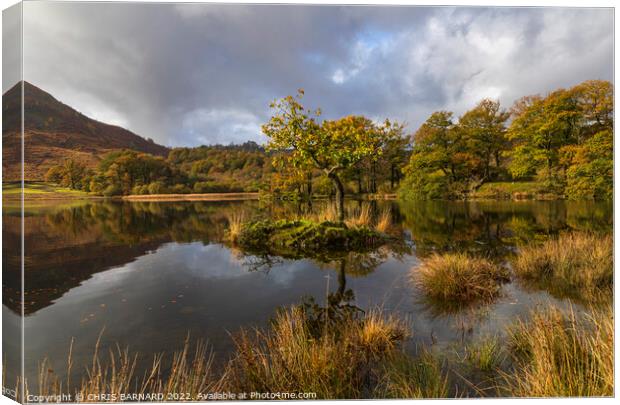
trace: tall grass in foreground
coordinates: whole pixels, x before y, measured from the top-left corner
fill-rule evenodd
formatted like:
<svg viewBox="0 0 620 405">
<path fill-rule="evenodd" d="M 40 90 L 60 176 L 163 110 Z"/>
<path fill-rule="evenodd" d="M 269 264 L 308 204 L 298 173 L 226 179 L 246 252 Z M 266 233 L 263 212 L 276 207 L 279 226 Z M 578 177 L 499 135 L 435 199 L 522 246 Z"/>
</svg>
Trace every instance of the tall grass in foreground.
<svg viewBox="0 0 620 405">
<path fill-rule="evenodd" d="M 286 392 L 315 392 L 318 398 L 367 398 L 376 394 L 375 389 L 381 377 L 381 370 L 399 351 L 400 344 L 406 335 L 402 324 L 394 318 L 383 319 L 378 313 L 372 312 L 360 320 L 350 319 L 336 324 L 330 323 L 318 335 L 310 329 L 304 311 L 298 308 L 279 313 L 269 334 L 258 330 L 251 333 L 242 333 L 236 340 L 237 354 L 230 364 L 228 370 L 233 389 L 241 391 Z"/>
<path fill-rule="evenodd" d="M 204 344 L 198 344 L 192 355 L 188 339 L 181 351 L 174 354 L 170 363 L 161 355 L 155 356 L 143 376 L 136 375 L 138 357 L 118 348 L 109 351 L 108 356 L 101 356 L 97 342 L 91 363 L 80 381 L 75 383 L 61 379 L 51 370 L 46 360 L 41 364 L 37 392 L 31 390 L 26 393 L 39 395 L 78 394 L 87 402 L 90 395 L 110 394 L 112 401 L 121 401 L 123 394 L 159 394 L 180 393 L 189 394 L 186 400 L 214 392 L 260 392 L 264 393 L 295 392 L 315 393 L 317 399 L 420 398 L 448 397 L 447 378 L 442 371 L 440 364 L 429 352 L 415 358 L 403 352 L 402 343 L 407 335 L 406 324 L 393 317 L 384 317 L 379 311 L 372 311 L 360 317 L 348 316 L 317 328 L 305 310 L 298 307 L 279 312 L 268 330 L 245 330 L 235 337 L 236 352 L 220 373 L 215 375 L 211 357 Z M 71 354 L 67 363 L 67 375 L 71 374 Z"/>
<path fill-rule="evenodd" d="M 473 257 L 463 253 L 448 253 L 443 255 L 435 254 L 424 260 L 419 267 L 412 269 L 413 275 L 418 285 L 427 297 L 433 300 L 440 300 L 458 303 L 467 303 L 479 300 L 490 300 L 494 298 L 500 293 L 502 281 L 506 279 L 507 275 L 506 269 L 486 259 Z"/>
<path fill-rule="evenodd" d="M 117 346 L 115 350 L 110 349 L 107 356 L 102 356 L 99 350 L 100 342 L 98 338 L 94 351 L 91 363 L 85 370 L 83 377 L 75 384 L 69 380 L 72 365 L 71 350 L 68 357 L 66 378 L 62 379 L 51 369 L 46 359 L 40 364 L 37 391 L 33 393 L 26 383 L 26 398 L 29 394 L 38 395 L 55 395 L 71 393 L 74 398 L 82 397 L 81 402 L 101 402 L 104 395 L 114 402 L 123 400 L 123 395 L 132 394 L 156 394 L 183 393 L 195 398 L 198 393 L 216 392 L 223 389 L 225 376 L 216 377 L 212 371 L 212 357 L 204 343 L 197 343 L 191 354 L 189 340 L 186 340 L 182 350 L 174 353 L 165 378 L 163 374 L 168 368 L 164 366 L 163 354 L 155 355 L 145 374 L 141 376 L 136 375 L 138 356 L 130 354 L 127 349 L 122 350 Z"/>
<path fill-rule="evenodd" d="M 561 234 L 558 238 L 549 240 L 540 245 L 530 245 L 522 247 L 512 261 L 512 265 L 517 276 L 527 280 L 541 282 L 550 286 L 551 291 L 572 291 L 578 293 L 583 299 L 594 298 L 604 291 L 610 292 L 613 281 L 613 239 L 611 235 L 600 235 L 585 233 Z"/>
<path fill-rule="evenodd" d="M 614 326 L 612 309 L 598 309 L 579 319 L 572 310 L 567 316 L 554 307 L 549 309 L 534 311 L 529 322 L 518 322 L 511 332 L 511 348 L 517 367 L 513 374 L 505 375 L 505 385 L 511 395 L 516 396 L 551 397 L 580 396 L 613 396 L 614 378 Z"/>
<path fill-rule="evenodd" d="M 376 393 L 376 398 L 389 398 L 398 399 L 421 398 L 447 398 L 449 394 L 448 383 L 448 377 L 442 370 L 442 363 L 430 352 L 424 351 L 416 358 L 402 354 L 394 355 L 386 365 L 382 379 Z"/>
<path fill-rule="evenodd" d="M 496 371 L 500 366 L 503 360 L 503 354 L 502 347 L 497 337 L 487 337 L 474 344 L 470 344 L 466 346 L 462 360 L 464 362 L 469 366 L 476 370 L 487 372 Z"/>
<path fill-rule="evenodd" d="M 59 378 L 49 367 L 47 361 L 41 364 L 38 383 L 31 387 L 26 384 L 26 394 L 55 395 L 64 393 L 81 394 L 84 401 L 89 401 L 89 395 L 111 394 L 111 401 L 122 401 L 124 394 L 160 394 L 181 393 L 188 394 L 186 400 L 217 392 L 300 392 L 315 393 L 317 399 L 398 398 L 444 398 L 461 394 L 479 396 L 493 395 L 522 397 L 613 396 L 613 315 L 610 309 L 595 309 L 588 315 L 566 314 L 555 308 L 534 311 L 528 321 L 517 321 L 510 330 L 507 345 L 494 338 L 483 339 L 465 347 L 463 354 L 454 364 L 449 356 L 441 356 L 431 349 L 421 348 L 419 355 L 410 355 L 401 347 L 408 330 L 402 321 L 373 312 L 360 316 L 347 316 L 337 321 L 317 324 L 303 308 L 295 307 L 279 313 L 267 330 L 246 330 L 235 337 L 236 352 L 218 373 L 214 372 L 212 359 L 204 344 L 197 344 L 192 351 L 188 338 L 181 351 L 175 353 L 170 360 L 162 354 L 155 356 L 142 376 L 137 374 L 138 357 L 118 348 L 102 356 L 97 341 L 91 363 L 87 365 L 81 379 L 75 382 Z M 509 370 L 501 366 L 507 354 L 512 361 Z M 68 376 L 74 366 L 70 354 L 66 365 Z M 458 364 L 467 365 L 465 376 L 458 374 Z M 455 386 L 449 390 L 449 374 L 451 383 L 466 382 L 466 386 Z"/>
</svg>

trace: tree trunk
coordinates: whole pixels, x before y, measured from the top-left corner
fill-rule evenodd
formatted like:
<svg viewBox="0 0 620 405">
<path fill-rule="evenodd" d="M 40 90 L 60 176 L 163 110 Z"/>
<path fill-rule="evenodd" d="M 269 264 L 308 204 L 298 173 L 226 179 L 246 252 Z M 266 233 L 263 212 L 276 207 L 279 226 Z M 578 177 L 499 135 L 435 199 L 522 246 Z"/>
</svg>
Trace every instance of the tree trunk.
<svg viewBox="0 0 620 405">
<path fill-rule="evenodd" d="M 310 201 L 312 198 L 313 191 L 312 188 L 312 174 L 308 172 L 306 180 L 307 184 L 307 196 Z"/>
<path fill-rule="evenodd" d="M 328 176 L 330 180 L 331 180 L 335 190 L 336 208 L 339 222 L 344 222 L 344 188 L 342 183 L 340 179 L 336 173 L 329 173 Z"/>
<path fill-rule="evenodd" d="M 378 192 L 377 191 L 376 172 L 376 162 L 373 161 L 372 165 L 371 166 L 371 191 L 373 194 Z"/>
<path fill-rule="evenodd" d="M 361 169 L 357 169 L 357 180 L 358 194 L 360 194 L 360 196 L 363 192 L 362 183 L 362 174 Z"/>
</svg>

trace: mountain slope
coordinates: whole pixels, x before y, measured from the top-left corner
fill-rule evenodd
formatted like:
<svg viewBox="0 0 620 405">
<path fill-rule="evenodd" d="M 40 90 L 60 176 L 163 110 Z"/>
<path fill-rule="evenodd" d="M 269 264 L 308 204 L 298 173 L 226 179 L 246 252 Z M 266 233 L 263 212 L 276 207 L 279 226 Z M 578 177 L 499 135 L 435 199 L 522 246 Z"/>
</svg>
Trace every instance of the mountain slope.
<svg viewBox="0 0 620 405">
<path fill-rule="evenodd" d="M 28 82 L 24 82 L 24 151 L 26 160 L 24 170 L 26 180 L 43 180 L 48 168 L 70 157 L 90 167 L 95 167 L 103 155 L 113 150 L 124 149 L 131 149 L 156 155 L 167 156 L 169 149 L 147 140 L 123 128 L 94 120 L 57 100 L 53 96 Z M 19 180 L 20 166 L 20 105 L 21 85 L 17 84 L 3 95 L 3 126 L 2 130 L 3 152 L 3 181 Z"/>
</svg>

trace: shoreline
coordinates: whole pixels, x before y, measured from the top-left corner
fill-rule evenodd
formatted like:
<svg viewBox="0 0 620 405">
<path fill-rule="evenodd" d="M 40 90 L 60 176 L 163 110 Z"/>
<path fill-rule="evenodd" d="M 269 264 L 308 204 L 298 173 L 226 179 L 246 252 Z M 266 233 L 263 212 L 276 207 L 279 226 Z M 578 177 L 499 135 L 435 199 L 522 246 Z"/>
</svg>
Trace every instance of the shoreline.
<svg viewBox="0 0 620 405">
<path fill-rule="evenodd" d="M 247 200 L 255 200 L 259 199 L 259 192 L 242 192 L 240 193 L 212 193 L 190 194 L 164 194 L 142 195 L 128 195 L 119 197 L 115 197 L 127 201 L 156 201 L 160 202 L 173 201 L 224 201 Z"/>
</svg>

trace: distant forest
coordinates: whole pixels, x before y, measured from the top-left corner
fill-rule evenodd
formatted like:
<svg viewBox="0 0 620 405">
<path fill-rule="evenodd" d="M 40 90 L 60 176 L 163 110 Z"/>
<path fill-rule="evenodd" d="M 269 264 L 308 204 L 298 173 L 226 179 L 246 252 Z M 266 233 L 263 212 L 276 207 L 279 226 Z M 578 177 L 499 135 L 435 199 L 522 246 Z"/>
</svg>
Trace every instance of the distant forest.
<svg viewBox="0 0 620 405">
<path fill-rule="evenodd" d="M 366 147 L 363 155 L 341 171 L 340 177 L 347 194 L 398 194 L 403 199 L 464 199 L 476 195 L 481 188 L 492 189 L 492 184 L 519 183 L 528 184 L 528 189 L 562 198 L 611 199 L 613 194 L 613 86 L 610 82 L 591 80 L 568 89 L 560 89 L 543 96 L 538 95 L 522 97 L 509 109 L 502 108 L 497 100 L 484 99 L 457 119 L 451 111 L 437 111 L 413 134 L 407 134 L 402 126 L 391 123 L 387 132 L 363 117 L 347 117 L 319 128 L 324 131 L 345 131 L 348 119 L 358 132 L 362 130 L 375 131 L 374 143 Z M 334 187 L 324 172 L 311 165 L 288 167 L 286 156 L 296 152 L 289 147 L 275 148 L 272 138 L 266 148 L 253 142 L 236 145 L 219 145 L 172 149 L 166 158 L 130 150 L 114 151 L 103 157 L 96 169 L 90 169 L 76 160 L 68 159 L 50 168 L 46 175 L 46 181 L 104 196 L 141 194 L 236 192 L 261 192 L 294 198 L 334 194 Z M 262 128 L 270 136 L 268 126 Z M 303 130 L 296 136 L 305 137 Z"/>
</svg>

